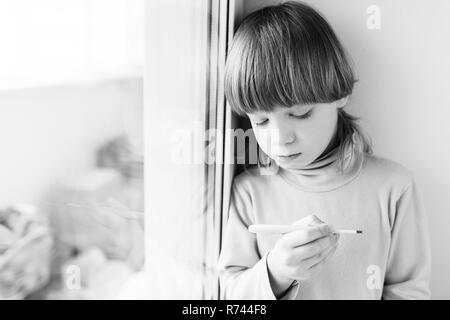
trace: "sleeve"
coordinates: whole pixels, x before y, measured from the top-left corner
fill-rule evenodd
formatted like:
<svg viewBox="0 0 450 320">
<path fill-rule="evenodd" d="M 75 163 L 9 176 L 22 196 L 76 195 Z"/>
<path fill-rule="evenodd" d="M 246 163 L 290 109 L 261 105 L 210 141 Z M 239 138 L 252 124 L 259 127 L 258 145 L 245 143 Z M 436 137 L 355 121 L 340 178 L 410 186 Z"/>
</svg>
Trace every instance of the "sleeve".
<svg viewBox="0 0 450 320">
<path fill-rule="evenodd" d="M 430 299 L 429 280 L 430 282 L 431 259 L 429 237 L 428 225 L 422 198 L 421 194 L 413 177 L 411 182 L 407 188 L 401 195 L 396 203 L 395 218 L 391 228 L 391 242 L 387 265 L 384 285 L 382 299 Z"/>
<path fill-rule="evenodd" d="M 254 220 L 251 216 L 251 211 L 252 205 L 249 193 L 235 183 L 233 183 L 229 209 L 228 221 L 226 225 L 221 252 L 219 260 L 219 271 L 221 294 L 221 299 L 226 299 L 241 300 L 245 299 L 252 300 L 277 300 L 271 288 L 267 266 L 267 253 L 261 257 L 257 248 L 256 236 L 248 231 L 247 228 Z M 297 282 L 294 282 L 279 299 L 285 300 L 290 299 L 295 299 L 299 286 Z"/>
</svg>

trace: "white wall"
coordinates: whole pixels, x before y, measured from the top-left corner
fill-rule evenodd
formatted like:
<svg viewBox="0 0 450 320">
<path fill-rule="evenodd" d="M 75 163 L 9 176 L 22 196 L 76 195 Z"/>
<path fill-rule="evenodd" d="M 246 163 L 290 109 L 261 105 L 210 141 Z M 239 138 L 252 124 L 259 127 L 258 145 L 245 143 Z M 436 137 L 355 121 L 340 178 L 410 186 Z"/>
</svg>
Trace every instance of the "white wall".
<svg viewBox="0 0 450 320">
<path fill-rule="evenodd" d="M 142 135 L 141 115 L 142 111 L 142 80 L 124 81 L 107 82 L 95 85 L 39 88 L 7 91 L 0 91 L 0 144 L 1 148 L 0 173 L 0 206 L 16 202 L 38 203 L 49 189 L 56 183 L 81 174 L 86 170 L 95 166 L 95 153 L 98 147 L 120 134 L 127 133 L 133 136 Z"/>
<path fill-rule="evenodd" d="M 446 123 L 450 118 L 449 76 L 450 72 L 450 21 L 447 16 L 450 11 L 450 2 L 446 0 L 395 0 L 308 0 L 307 2 L 322 12 L 332 25 L 353 59 L 359 79 L 348 107 L 349 111 L 363 118 L 362 124 L 372 137 L 376 154 L 404 164 L 414 172 L 423 194 L 428 215 L 431 233 L 433 266 L 432 275 L 432 294 L 435 299 L 450 298 L 450 231 L 450 203 L 448 199 L 450 195 L 450 126 Z M 365 12 L 370 5 L 378 5 L 381 10 L 381 30 L 370 30 L 365 26 L 369 15 Z M 243 0 L 246 14 L 265 5 L 279 3 L 280 1 Z"/>
</svg>

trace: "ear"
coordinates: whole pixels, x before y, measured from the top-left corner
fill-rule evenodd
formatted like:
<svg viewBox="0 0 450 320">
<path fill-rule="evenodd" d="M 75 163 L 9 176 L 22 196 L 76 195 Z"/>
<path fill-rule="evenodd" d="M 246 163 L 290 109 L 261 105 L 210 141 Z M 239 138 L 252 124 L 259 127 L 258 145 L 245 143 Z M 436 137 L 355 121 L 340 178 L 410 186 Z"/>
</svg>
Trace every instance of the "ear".
<svg viewBox="0 0 450 320">
<path fill-rule="evenodd" d="M 342 108 L 347 104 L 349 97 L 350 96 L 346 96 L 346 97 L 340 99 L 336 101 L 336 108 Z"/>
</svg>

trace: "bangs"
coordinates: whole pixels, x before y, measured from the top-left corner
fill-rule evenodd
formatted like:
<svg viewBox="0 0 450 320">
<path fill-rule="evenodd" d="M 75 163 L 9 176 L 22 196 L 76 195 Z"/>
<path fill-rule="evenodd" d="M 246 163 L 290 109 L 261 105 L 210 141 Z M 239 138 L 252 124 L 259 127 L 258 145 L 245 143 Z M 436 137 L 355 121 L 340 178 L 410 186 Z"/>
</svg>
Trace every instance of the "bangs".
<svg viewBox="0 0 450 320">
<path fill-rule="evenodd" d="M 355 81 L 352 69 L 349 63 L 344 50 L 333 31 L 324 18 L 309 6 L 296 2 L 289 2 L 276 6 L 266 7 L 247 16 L 237 30 L 227 60 L 225 72 L 225 95 L 233 110 L 240 115 L 259 111 L 270 112 L 277 106 L 288 107 L 299 104 L 329 103 L 351 94 Z"/>
</svg>

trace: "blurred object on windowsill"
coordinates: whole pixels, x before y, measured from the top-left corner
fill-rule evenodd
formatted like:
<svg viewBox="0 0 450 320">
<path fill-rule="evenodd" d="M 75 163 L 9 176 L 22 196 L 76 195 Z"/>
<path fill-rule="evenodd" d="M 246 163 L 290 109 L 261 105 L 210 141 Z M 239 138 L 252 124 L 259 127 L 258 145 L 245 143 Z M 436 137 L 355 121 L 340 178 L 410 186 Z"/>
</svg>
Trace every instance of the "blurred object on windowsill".
<svg viewBox="0 0 450 320">
<path fill-rule="evenodd" d="M 109 142 L 100 148 L 97 155 L 97 163 L 99 167 L 113 168 L 118 170 L 124 177 L 131 179 L 143 179 L 143 158 L 141 153 L 129 140 L 128 136 L 121 136 Z"/>
<path fill-rule="evenodd" d="M 127 135 L 123 135 L 108 142 L 100 148 L 97 153 L 97 165 L 101 168 L 111 168 L 116 170 L 123 176 L 123 186 L 119 192 L 113 196 L 132 210 L 144 212 L 144 200 L 143 157 L 140 149 L 131 143 Z"/>
<path fill-rule="evenodd" d="M 48 282 L 50 278 L 50 266 L 53 242 L 45 220 L 38 215 L 36 208 L 30 205 L 20 204 L 9 206 L 4 208 L 0 208 L 0 299 L 22 299 L 27 295 L 44 287 Z"/>
<path fill-rule="evenodd" d="M 96 247 L 91 247 L 80 253 L 76 256 L 68 260 L 62 267 L 61 271 L 63 278 L 60 288 L 49 292 L 45 299 L 58 300 L 62 299 L 67 300 L 114 299 L 127 279 L 131 276 L 133 272 L 125 262 L 117 260 L 108 260 L 103 251 Z"/>
<path fill-rule="evenodd" d="M 135 272 L 142 269 L 144 261 L 144 189 L 142 156 L 125 135 L 107 143 L 100 148 L 97 154 L 97 163 L 98 167 L 56 186 L 43 203 L 55 238 L 55 253 L 52 260 L 51 275 L 51 284 L 39 294 L 35 294 L 31 299 L 46 299 L 52 295 L 57 299 L 86 299 L 107 298 L 114 294 L 104 295 L 105 292 L 100 283 L 111 290 L 116 289 L 104 283 L 97 279 L 93 285 L 88 278 L 83 278 L 83 290 L 67 290 L 67 266 L 80 264 L 82 277 L 95 273 L 96 266 L 101 265 L 103 269 L 96 277 L 103 275 L 113 282 L 129 272 Z"/>
<path fill-rule="evenodd" d="M 126 202 L 121 201 L 127 199 L 123 192 L 129 192 L 127 183 L 119 173 L 113 169 L 98 168 L 75 180 L 65 183 L 54 195 L 50 219 L 57 246 L 57 256 L 53 270 L 58 273 L 62 264 L 71 257 L 73 250 L 83 251 L 93 246 L 97 247 L 103 251 L 108 259 L 112 259 L 124 261 L 135 271 L 143 266 L 144 253 L 143 212 L 130 209 Z"/>
</svg>

